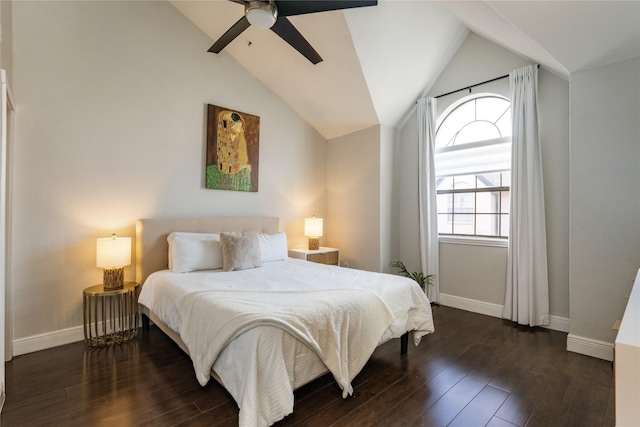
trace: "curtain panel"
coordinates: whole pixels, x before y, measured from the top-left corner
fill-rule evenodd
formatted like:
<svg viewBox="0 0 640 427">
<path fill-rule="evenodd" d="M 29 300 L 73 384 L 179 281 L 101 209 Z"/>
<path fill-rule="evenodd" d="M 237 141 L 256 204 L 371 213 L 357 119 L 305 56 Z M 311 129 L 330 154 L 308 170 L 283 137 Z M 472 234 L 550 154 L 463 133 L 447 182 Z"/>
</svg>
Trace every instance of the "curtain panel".
<svg viewBox="0 0 640 427">
<path fill-rule="evenodd" d="M 512 140 L 512 176 L 510 210 L 510 223 L 505 301 L 502 317 L 524 325 L 536 326 L 549 324 L 549 300 L 544 193 L 541 154 L 538 126 L 538 70 L 536 65 L 529 65 L 515 70 L 509 75 L 513 133 Z"/>
<path fill-rule="evenodd" d="M 417 105 L 419 156 L 419 210 L 420 232 L 420 248 L 421 270 L 424 274 L 434 275 L 431 286 L 426 287 L 427 296 L 431 302 L 439 303 L 439 252 L 438 241 L 436 191 L 434 154 L 436 125 L 436 99 L 431 97 L 419 99 Z"/>
</svg>

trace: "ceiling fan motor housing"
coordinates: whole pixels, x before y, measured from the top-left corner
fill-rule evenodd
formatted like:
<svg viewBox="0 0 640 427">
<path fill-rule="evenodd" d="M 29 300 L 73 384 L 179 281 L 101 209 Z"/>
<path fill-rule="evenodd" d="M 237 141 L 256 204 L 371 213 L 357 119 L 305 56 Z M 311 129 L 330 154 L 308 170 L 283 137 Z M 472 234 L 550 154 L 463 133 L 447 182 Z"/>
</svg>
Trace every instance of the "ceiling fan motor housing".
<svg viewBox="0 0 640 427">
<path fill-rule="evenodd" d="M 271 28 L 275 23 L 277 19 L 277 9 L 272 0 L 268 1 L 249 1 L 247 5 L 245 5 L 245 15 L 250 24 L 258 28 L 265 29 Z"/>
</svg>

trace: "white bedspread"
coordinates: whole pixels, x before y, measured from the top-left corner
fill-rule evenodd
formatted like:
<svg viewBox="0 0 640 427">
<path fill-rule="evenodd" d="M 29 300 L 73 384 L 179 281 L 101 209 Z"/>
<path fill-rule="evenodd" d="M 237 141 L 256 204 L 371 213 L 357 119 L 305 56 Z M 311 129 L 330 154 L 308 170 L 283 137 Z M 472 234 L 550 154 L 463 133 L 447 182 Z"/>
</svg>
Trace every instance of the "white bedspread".
<svg viewBox="0 0 640 427">
<path fill-rule="evenodd" d="M 291 373 L 300 362 L 290 349 L 291 336 L 305 343 L 331 371 L 345 394 L 351 391 L 350 382 L 365 364 L 377 344 L 399 336 L 412 329 L 415 345 L 419 344 L 421 337 L 434 331 L 429 301 L 415 281 L 399 276 L 367 272 L 289 259 L 282 262 L 269 263 L 260 268 L 231 272 L 174 273 L 163 271 L 152 274 L 144 284 L 139 301 L 173 330 L 180 333 L 191 354 L 198 379 L 203 385 L 208 379 L 211 366 L 238 404 L 241 426 L 270 425 L 293 411 L 293 390 L 297 381 Z M 368 309 L 356 308 L 351 301 L 354 294 L 360 296 Z M 202 318 L 205 311 L 218 313 L 215 321 Z M 231 325 L 229 330 L 221 329 L 220 322 Z M 303 311 L 312 316 L 307 319 L 299 317 Z M 200 335 L 208 336 L 212 339 L 205 341 Z M 233 303 L 225 306 L 223 299 Z M 351 325 L 344 331 L 341 325 Z"/>
<path fill-rule="evenodd" d="M 198 380 L 204 386 L 209 381 L 211 369 L 218 355 L 230 341 L 249 329 L 262 325 L 271 325 L 289 332 L 313 350 L 332 373 L 343 391 L 343 398 L 352 394 L 351 380 L 359 373 L 393 319 L 393 314 L 380 298 L 372 291 L 343 289 L 323 291 L 201 291 L 188 294 L 178 302 L 178 310 L 182 319 L 181 337 L 189 349 Z M 257 368 L 269 369 L 269 365 Z"/>
</svg>

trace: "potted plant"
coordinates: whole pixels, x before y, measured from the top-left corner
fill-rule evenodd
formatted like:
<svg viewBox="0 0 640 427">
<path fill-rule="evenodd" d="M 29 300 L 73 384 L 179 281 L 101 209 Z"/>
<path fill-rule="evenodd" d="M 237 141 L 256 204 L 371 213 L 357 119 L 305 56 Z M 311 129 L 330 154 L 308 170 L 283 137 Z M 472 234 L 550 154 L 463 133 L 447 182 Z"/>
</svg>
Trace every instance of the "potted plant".
<svg viewBox="0 0 640 427">
<path fill-rule="evenodd" d="M 412 279 L 416 281 L 420 285 L 422 289 L 426 291 L 426 286 L 432 285 L 433 279 L 437 276 L 432 274 L 426 275 L 421 272 L 409 272 L 403 262 L 399 261 L 395 261 L 390 264 L 391 267 L 399 268 L 401 275 Z"/>
</svg>

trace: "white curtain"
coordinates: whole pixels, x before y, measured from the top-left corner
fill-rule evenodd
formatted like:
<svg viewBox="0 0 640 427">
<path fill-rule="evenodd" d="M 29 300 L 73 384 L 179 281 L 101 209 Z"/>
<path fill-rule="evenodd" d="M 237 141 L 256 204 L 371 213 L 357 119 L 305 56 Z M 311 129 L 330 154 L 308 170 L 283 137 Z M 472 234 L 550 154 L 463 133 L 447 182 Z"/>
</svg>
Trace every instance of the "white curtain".
<svg viewBox="0 0 640 427">
<path fill-rule="evenodd" d="M 545 215 L 541 152 L 538 130 L 538 100 L 537 91 L 538 71 L 537 66 L 531 65 L 514 70 L 509 76 L 513 128 L 512 145 L 512 172 L 509 239 L 506 290 L 503 317 L 523 325 L 549 325 L 549 303 Z"/>
<path fill-rule="evenodd" d="M 430 274 L 435 276 L 432 281 L 432 286 L 427 287 L 427 296 L 431 302 L 439 303 L 439 255 L 437 221 L 436 188 L 434 158 L 435 133 L 436 129 L 436 99 L 428 97 L 419 99 L 417 104 L 419 152 L 419 203 L 421 271 L 425 274 Z"/>
</svg>

